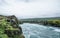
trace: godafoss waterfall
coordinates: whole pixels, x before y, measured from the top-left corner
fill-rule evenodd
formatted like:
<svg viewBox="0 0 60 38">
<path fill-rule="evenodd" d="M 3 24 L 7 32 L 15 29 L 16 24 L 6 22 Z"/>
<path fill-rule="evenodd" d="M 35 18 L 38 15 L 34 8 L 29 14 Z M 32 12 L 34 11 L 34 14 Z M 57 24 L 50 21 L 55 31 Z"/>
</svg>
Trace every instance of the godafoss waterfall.
<svg viewBox="0 0 60 38">
<path fill-rule="evenodd" d="M 26 38 L 60 38 L 60 28 L 55 27 L 45 26 L 37 24 L 25 23 L 20 25 L 22 27 L 23 33 L 25 37 Z"/>
</svg>

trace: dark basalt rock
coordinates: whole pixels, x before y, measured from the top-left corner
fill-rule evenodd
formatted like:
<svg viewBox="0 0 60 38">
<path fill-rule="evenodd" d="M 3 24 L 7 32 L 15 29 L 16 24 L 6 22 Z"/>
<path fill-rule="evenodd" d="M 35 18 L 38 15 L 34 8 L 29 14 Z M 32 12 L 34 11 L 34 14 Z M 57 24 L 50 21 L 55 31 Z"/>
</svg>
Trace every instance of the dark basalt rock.
<svg viewBox="0 0 60 38">
<path fill-rule="evenodd" d="M 2 34 L 2 33 L 5 34 L 7 38 L 25 38 L 23 34 L 22 29 L 19 25 L 19 21 L 18 20 L 14 15 L 10 16 L 4 16 L 0 15 L 0 25 L 1 29 L 0 27 L 1 30 L 0 31 L 3 31 L 1 32 L 3 33 L 0 32 L 0 34 Z M 5 37 L 4 36 L 4 38 L 5 38 Z"/>
</svg>

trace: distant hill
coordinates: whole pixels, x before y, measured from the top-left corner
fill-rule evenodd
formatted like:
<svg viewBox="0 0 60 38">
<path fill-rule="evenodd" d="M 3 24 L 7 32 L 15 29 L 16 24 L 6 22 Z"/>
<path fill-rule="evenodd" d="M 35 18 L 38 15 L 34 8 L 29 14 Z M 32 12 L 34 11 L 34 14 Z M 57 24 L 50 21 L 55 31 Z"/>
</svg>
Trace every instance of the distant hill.
<svg viewBox="0 0 60 38">
<path fill-rule="evenodd" d="M 60 17 L 52 17 L 48 18 L 34 18 L 22 19 L 19 20 L 23 21 L 30 21 L 35 20 L 33 21 L 42 20 L 56 20 L 54 19 L 59 20 L 60 20 Z"/>
</svg>

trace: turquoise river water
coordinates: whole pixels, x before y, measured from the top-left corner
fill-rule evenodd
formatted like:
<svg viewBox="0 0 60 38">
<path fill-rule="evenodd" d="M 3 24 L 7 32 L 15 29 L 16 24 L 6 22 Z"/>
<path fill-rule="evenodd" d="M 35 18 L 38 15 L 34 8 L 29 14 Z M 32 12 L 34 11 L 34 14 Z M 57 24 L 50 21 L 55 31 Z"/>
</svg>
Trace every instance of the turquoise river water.
<svg viewBox="0 0 60 38">
<path fill-rule="evenodd" d="M 29 23 L 25 23 L 20 25 L 22 27 L 23 33 L 25 36 L 25 38 L 60 38 L 60 28 L 53 27 L 40 25 L 38 24 L 33 24 Z"/>
</svg>

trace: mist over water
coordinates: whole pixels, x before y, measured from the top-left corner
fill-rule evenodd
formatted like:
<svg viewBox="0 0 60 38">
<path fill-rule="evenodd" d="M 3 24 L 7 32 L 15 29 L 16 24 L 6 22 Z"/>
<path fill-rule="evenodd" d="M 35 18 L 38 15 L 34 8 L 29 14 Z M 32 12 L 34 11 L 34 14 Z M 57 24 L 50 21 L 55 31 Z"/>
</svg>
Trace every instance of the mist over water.
<svg viewBox="0 0 60 38">
<path fill-rule="evenodd" d="M 22 28 L 23 32 L 25 36 L 25 38 L 60 38 L 60 28 L 52 27 L 45 26 L 36 24 L 25 23 L 19 26 L 23 27 Z"/>
</svg>

